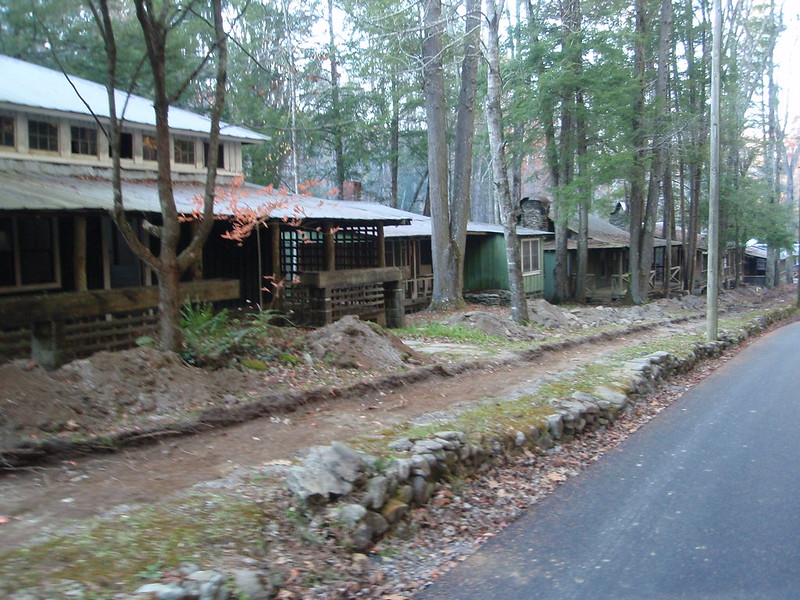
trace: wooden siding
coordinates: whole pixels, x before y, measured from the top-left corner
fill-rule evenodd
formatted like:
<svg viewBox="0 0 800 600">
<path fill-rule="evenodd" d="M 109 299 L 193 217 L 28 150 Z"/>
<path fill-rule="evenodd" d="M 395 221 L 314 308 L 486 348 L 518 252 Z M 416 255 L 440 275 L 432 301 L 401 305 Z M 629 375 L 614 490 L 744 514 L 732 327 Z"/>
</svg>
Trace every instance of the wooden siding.
<svg viewBox="0 0 800 600">
<path fill-rule="evenodd" d="M 464 285 L 465 291 L 476 291 L 509 288 L 509 280 L 506 259 L 505 241 L 503 235 L 487 235 L 485 236 L 468 236 L 466 252 L 467 257 L 464 272 Z M 544 289 L 544 280 L 543 269 L 537 273 L 523 276 L 523 283 L 526 294 L 531 295 L 540 295 Z M 541 242 L 539 248 L 539 266 L 543 265 L 543 255 Z"/>
</svg>

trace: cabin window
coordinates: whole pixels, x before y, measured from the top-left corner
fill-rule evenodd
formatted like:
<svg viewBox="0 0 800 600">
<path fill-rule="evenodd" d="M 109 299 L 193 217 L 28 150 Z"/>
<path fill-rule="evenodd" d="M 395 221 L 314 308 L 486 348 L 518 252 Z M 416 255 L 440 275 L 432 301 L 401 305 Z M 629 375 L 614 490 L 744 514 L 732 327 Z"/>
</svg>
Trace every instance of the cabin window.
<svg viewBox="0 0 800 600">
<path fill-rule="evenodd" d="M 71 126 L 71 154 L 97 156 L 97 133 L 96 129 L 87 127 Z"/>
<path fill-rule="evenodd" d="M 29 148 L 35 150 L 53 152 L 58 152 L 58 126 L 54 123 L 46 121 L 32 120 L 28 120 Z"/>
<path fill-rule="evenodd" d="M 174 141 L 174 162 L 180 164 L 189 164 L 194 165 L 196 161 L 195 158 L 195 145 L 194 140 L 176 138 Z"/>
<path fill-rule="evenodd" d="M 158 156 L 156 140 L 155 136 L 147 135 L 142 135 L 142 144 L 143 160 L 148 161 L 158 161 Z"/>
<path fill-rule="evenodd" d="M 223 144 L 219 144 L 218 149 L 217 167 L 221 169 L 225 169 L 224 152 L 224 148 Z M 204 141 L 204 160 L 203 162 L 204 166 L 208 166 L 209 154 L 210 148 L 210 144 Z"/>
<path fill-rule="evenodd" d="M 0 221 L 0 289 L 26 288 L 31 289 L 54 287 L 59 285 L 59 275 L 57 253 L 56 222 L 54 218 L 20 217 L 2 217 Z"/>
<path fill-rule="evenodd" d="M 129 132 L 122 132 L 120 135 L 120 159 L 133 159 L 133 134 Z M 113 157 L 112 150 L 112 146 L 109 144 L 109 157 Z"/>
<path fill-rule="evenodd" d="M 539 239 L 521 239 L 522 271 L 524 275 L 540 273 L 539 256 Z"/>
<path fill-rule="evenodd" d="M 15 147 L 15 122 L 13 117 L 0 115 L 0 146 L 9 147 Z"/>
</svg>

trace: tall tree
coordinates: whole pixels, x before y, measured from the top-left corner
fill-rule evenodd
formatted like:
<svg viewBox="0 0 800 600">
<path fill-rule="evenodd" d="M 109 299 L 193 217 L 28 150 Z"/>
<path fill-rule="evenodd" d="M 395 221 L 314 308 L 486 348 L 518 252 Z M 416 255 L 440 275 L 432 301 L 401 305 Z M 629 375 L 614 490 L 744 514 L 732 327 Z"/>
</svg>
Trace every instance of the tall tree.
<svg viewBox="0 0 800 600">
<path fill-rule="evenodd" d="M 485 102 L 486 118 L 490 144 L 494 189 L 501 211 L 501 221 L 503 226 L 511 296 L 512 319 L 519 323 L 527 323 L 529 319 L 526 297 L 522 277 L 519 241 L 516 230 L 516 203 L 512 202 L 504 143 L 502 108 L 501 104 L 502 84 L 500 65 L 499 24 L 503 9 L 501 0 L 500 6 L 493 0 L 486 0 L 487 39 L 486 50 L 486 57 L 488 65 L 487 82 L 487 92 Z"/>
<path fill-rule="evenodd" d="M 475 133 L 475 116 L 478 85 L 478 65 L 480 57 L 480 35 L 481 27 L 480 0 L 465 0 L 465 12 L 464 54 L 461 68 L 460 87 L 456 124 L 450 218 L 450 234 L 451 244 L 456 248 L 454 253 L 458 258 L 458 264 L 453 266 L 456 271 L 455 285 L 460 297 L 463 287 L 464 258 L 466 243 L 466 233 L 470 212 L 473 165 L 473 149 Z"/>
<path fill-rule="evenodd" d="M 160 225 L 148 223 L 145 229 L 160 242 L 157 254 L 140 240 L 126 213 L 120 159 L 121 121 L 116 103 L 117 67 L 117 45 L 113 12 L 109 0 L 91 0 L 89 4 L 104 44 L 107 68 L 107 85 L 110 119 L 109 138 L 113 164 L 112 183 L 114 198 L 113 219 L 133 252 L 153 269 L 158 279 L 161 347 L 165 350 L 178 351 L 181 347 L 179 279 L 182 273 L 195 263 L 212 227 L 219 140 L 220 117 L 224 104 L 227 75 L 227 37 L 223 27 L 222 0 L 213 0 L 209 20 L 213 25 L 205 56 L 197 68 L 215 57 L 216 72 L 209 138 L 209 154 L 203 208 L 203 219 L 186 247 L 179 251 L 180 221 L 174 199 L 170 158 L 170 135 L 168 113 L 170 105 L 175 103 L 190 81 L 186 80 L 173 89 L 169 89 L 166 62 L 168 37 L 198 5 L 195 1 L 185 5 L 165 2 L 157 6 L 150 0 L 134 0 L 135 10 L 145 43 L 147 60 L 154 87 L 154 109 L 156 118 L 157 186 L 162 221 Z"/>
</svg>

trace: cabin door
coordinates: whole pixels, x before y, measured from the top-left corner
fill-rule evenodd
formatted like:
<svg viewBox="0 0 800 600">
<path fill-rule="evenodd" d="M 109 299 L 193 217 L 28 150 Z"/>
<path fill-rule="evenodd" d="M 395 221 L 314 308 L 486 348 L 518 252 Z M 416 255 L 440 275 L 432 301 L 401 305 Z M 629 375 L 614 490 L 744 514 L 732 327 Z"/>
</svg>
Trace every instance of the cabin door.
<svg viewBox="0 0 800 600">
<path fill-rule="evenodd" d="M 143 284 L 143 270 L 141 261 L 136 257 L 114 223 L 110 218 L 105 218 L 103 224 L 103 235 L 106 259 L 106 267 L 105 288 L 113 288 L 139 286 Z M 131 224 L 136 232 L 140 227 L 139 219 L 131 218 Z"/>
</svg>

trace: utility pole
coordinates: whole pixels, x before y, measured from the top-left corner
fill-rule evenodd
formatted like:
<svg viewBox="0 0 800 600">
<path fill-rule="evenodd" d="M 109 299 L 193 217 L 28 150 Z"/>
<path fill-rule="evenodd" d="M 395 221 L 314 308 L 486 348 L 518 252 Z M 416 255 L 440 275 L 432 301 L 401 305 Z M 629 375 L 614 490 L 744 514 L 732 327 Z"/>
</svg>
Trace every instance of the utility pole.
<svg viewBox="0 0 800 600">
<path fill-rule="evenodd" d="M 721 0 L 713 0 L 714 13 L 713 32 L 711 90 L 711 127 L 709 217 L 708 242 L 707 320 L 707 340 L 716 341 L 718 337 L 719 249 L 719 192 L 720 170 L 720 83 L 721 61 L 721 39 L 722 25 Z"/>
</svg>

